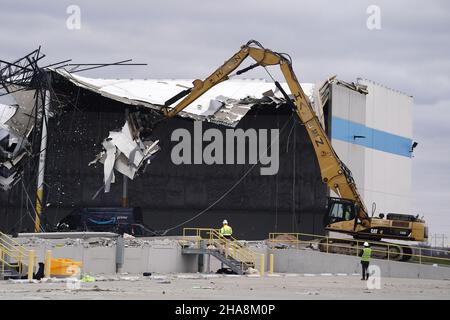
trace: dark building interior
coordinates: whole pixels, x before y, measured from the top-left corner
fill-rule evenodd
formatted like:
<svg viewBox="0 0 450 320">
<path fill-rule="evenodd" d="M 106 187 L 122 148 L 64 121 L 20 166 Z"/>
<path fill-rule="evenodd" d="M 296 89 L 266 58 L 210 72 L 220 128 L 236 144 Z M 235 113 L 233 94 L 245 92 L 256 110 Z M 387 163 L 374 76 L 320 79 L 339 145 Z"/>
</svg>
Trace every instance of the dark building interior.
<svg viewBox="0 0 450 320">
<path fill-rule="evenodd" d="M 174 118 L 156 127 L 151 137 L 153 141 L 158 140 L 161 149 L 145 170 L 128 183 L 129 205 L 142 208 L 145 224 L 156 230 L 174 229 L 167 233 L 173 235 L 181 234 L 183 227 L 220 227 L 223 219 L 227 219 L 232 227 L 236 238 L 249 240 L 266 239 L 270 232 L 299 232 L 324 234 L 322 222 L 328 192 L 325 184 L 321 182 L 319 167 L 310 141 L 305 130 L 287 105 L 255 107 L 239 122 L 237 128 L 280 129 L 279 143 L 279 174 L 265 176 L 260 174 L 259 165 L 205 165 L 174 165 L 171 160 L 171 149 L 178 142 L 172 142 L 170 137 L 173 130 L 181 127 L 193 132 L 194 121 L 187 118 Z M 122 176 L 118 173 L 109 193 L 100 192 L 94 200 L 93 195 L 103 186 L 103 165 L 87 166 L 102 149 L 101 143 L 112 130 L 119 130 L 124 124 L 126 105 L 73 85 L 66 80 L 55 78 L 52 86 L 57 95 L 52 99 L 53 116 L 49 121 L 49 132 L 45 178 L 46 184 L 44 221 L 49 225 L 54 225 L 77 207 L 110 206 L 120 206 L 122 195 Z M 33 227 L 33 210 L 28 204 L 28 213 L 24 204 L 24 196 L 19 183 L 13 189 L 0 195 L 3 205 L 1 224 L 2 230 L 30 231 Z M 203 121 L 203 130 L 214 128 L 224 131 L 227 127 Z M 196 216 L 194 220 L 182 223 Z M 131 112 L 136 108 L 130 107 Z"/>
</svg>

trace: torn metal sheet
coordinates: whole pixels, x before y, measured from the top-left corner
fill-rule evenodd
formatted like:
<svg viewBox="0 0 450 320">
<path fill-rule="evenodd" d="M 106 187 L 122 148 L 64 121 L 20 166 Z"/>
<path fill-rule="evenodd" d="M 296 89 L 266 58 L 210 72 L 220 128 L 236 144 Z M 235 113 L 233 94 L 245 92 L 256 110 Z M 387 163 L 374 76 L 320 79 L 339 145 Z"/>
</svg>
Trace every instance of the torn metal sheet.
<svg viewBox="0 0 450 320">
<path fill-rule="evenodd" d="M 24 157 L 28 154 L 27 150 L 29 146 L 27 139 L 20 136 L 7 124 L 13 117 L 16 113 L 17 108 L 7 105 L 0 104 L 0 187 L 4 190 L 8 190 L 17 183 L 20 177 L 18 173 L 20 169 L 19 164 Z"/>
<path fill-rule="evenodd" d="M 108 139 L 103 142 L 103 147 L 104 147 L 106 151 L 105 150 L 104 169 L 104 176 L 105 192 L 109 192 L 110 190 L 110 185 L 115 182 L 114 167 L 114 166 L 116 159 L 117 151 L 117 147 Z"/>
<path fill-rule="evenodd" d="M 0 126 L 0 160 L 12 160 L 16 158 L 19 154 L 23 153 L 24 148 L 28 145 L 27 140 L 23 138 L 18 136 L 12 132 L 7 126 Z"/>
<path fill-rule="evenodd" d="M 35 125 L 36 120 L 34 111 L 36 104 L 36 90 L 32 90 L 16 85 L 9 85 L 8 88 L 12 92 L 11 95 L 17 103 L 14 106 L 16 109 L 15 115 L 5 122 L 17 135 L 24 137 L 28 137 L 30 133 L 33 129 Z M 38 110 L 42 110 L 42 103 L 38 100 L 37 107 Z M 38 112 L 38 116 L 40 116 L 40 112 Z"/>
<path fill-rule="evenodd" d="M 10 175 L 6 177 L 0 175 L 0 186 L 4 191 L 8 190 L 12 187 L 18 182 L 20 177 L 18 176 L 17 172 L 15 172 Z"/>
<path fill-rule="evenodd" d="M 26 136 L 21 134 L 29 134 L 29 131 L 25 130 L 25 121 L 31 129 L 34 125 L 34 122 L 27 116 L 22 117 L 23 113 L 23 110 L 28 110 L 27 107 L 22 107 L 18 105 L 10 105 L 0 104 L 0 188 L 4 190 L 9 190 L 17 183 L 21 176 L 19 173 L 22 169 L 21 162 L 29 152 L 30 145 Z M 13 94 L 19 94 L 23 91 L 16 92 Z"/>
<path fill-rule="evenodd" d="M 9 105 L 0 104 L 0 124 L 4 124 L 8 121 L 13 117 L 17 110 L 17 107 Z"/>
<path fill-rule="evenodd" d="M 120 132 L 111 131 L 108 137 L 102 143 L 104 150 L 88 165 L 92 165 L 98 162 L 102 163 L 104 166 L 104 189 L 105 193 L 109 192 L 111 184 L 115 182 L 115 178 L 114 169 L 131 179 L 134 179 L 135 175 L 144 164 L 149 161 L 154 154 L 161 149 L 158 145 L 158 141 L 142 141 L 138 138 L 134 138 L 128 121 L 126 121 Z"/>
</svg>

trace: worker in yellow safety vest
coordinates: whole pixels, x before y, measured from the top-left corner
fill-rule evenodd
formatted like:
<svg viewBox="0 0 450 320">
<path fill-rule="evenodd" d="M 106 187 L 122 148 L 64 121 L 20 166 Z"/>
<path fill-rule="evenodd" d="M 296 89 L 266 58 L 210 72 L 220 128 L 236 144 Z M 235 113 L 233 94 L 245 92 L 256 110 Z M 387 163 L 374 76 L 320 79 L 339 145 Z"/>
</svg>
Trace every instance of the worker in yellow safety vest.
<svg viewBox="0 0 450 320">
<path fill-rule="evenodd" d="M 369 276 L 368 267 L 369 267 L 369 263 L 372 251 L 372 250 L 369 246 L 368 242 L 364 242 L 364 247 L 362 253 L 361 259 L 362 271 L 362 279 L 360 280 L 368 280 Z"/>
<path fill-rule="evenodd" d="M 220 230 L 220 234 L 225 238 L 230 239 L 232 235 L 232 229 L 228 224 L 227 220 L 224 220 L 223 222 L 223 226 Z"/>
<path fill-rule="evenodd" d="M 229 245 L 227 245 L 227 242 L 231 240 L 232 230 L 232 229 L 228 224 L 227 220 L 224 220 L 223 222 L 223 226 L 219 231 L 219 232 L 223 239 L 222 242 L 222 247 L 221 252 L 226 256 L 228 256 L 229 252 Z"/>
</svg>

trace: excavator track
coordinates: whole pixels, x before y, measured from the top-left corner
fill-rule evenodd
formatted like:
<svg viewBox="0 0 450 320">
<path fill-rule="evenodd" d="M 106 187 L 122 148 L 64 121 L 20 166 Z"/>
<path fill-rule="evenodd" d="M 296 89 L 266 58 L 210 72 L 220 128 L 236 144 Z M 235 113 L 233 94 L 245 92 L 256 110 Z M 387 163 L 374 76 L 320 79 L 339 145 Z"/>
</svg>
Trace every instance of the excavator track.
<svg viewBox="0 0 450 320">
<path fill-rule="evenodd" d="M 394 243 L 382 242 L 371 242 L 372 254 L 372 258 L 399 261 L 407 261 L 411 259 L 412 249 L 404 245 L 400 246 Z M 328 246 L 327 243 L 327 239 L 321 239 L 318 246 L 320 251 L 324 252 L 342 254 L 355 256 L 360 254 L 360 252 L 363 248 L 361 240 L 358 241 L 350 239 L 328 239 Z"/>
</svg>

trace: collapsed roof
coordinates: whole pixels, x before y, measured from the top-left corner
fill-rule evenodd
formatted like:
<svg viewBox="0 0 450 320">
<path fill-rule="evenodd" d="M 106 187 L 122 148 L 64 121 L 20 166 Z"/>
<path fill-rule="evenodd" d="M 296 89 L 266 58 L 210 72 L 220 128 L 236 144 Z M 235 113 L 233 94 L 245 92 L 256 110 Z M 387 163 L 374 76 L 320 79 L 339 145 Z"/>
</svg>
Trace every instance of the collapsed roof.
<svg viewBox="0 0 450 320">
<path fill-rule="evenodd" d="M 253 106 L 273 105 L 278 106 L 286 102 L 284 97 L 274 83 L 261 79 L 233 79 L 218 84 L 205 93 L 178 114 L 178 116 L 209 122 L 234 128 Z M 182 79 L 97 79 L 80 76 L 61 68 L 45 68 L 46 71 L 71 83 L 76 86 L 124 104 L 124 106 L 148 108 L 157 112 L 161 111 L 167 101 L 185 89 L 192 87 L 192 80 Z M 109 190 L 109 183 L 114 182 L 112 169 L 116 169 L 132 179 L 144 161 L 137 162 L 129 158 L 130 153 L 122 150 L 135 150 L 130 154 L 141 153 L 146 159 L 159 150 L 158 146 L 140 139 L 135 133 L 135 119 L 129 118 L 119 133 L 111 132 L 109 137 L 103 143 L 105 151 L 97 156 L 96 160 L 102 163 L 107 163 L 108 171 L 104 167 L 105 181 L 105 191 Z M 0 112 L 2 121 L 3 139 L 7 137 L 3 142 L 10 147 L 14 141 L 27 138 L 34 126 L 33 108 L 41 106 L 35 100 L 35 89 L 22 87 L 22 83 L 7 82 L 17 104 L 13 106 L 1 106 Z M 325 128 L 325 122 L 323 118 L 323 108 L 330 96 L 330 83 L 336 83 L 346 86 L 359 92 L 367 93 L 366 89 L 362 86 L 351 84 L 338 80 L 333 77 L 320 84 L 302 83 L 302 88 L 309 99 L 321 123 Z M 9 155 L 7 168 L 4 161 L 0 164 L 6 167 L 0 171 L 0 186 L 7 190 L 16 179 L 10 179 L 12 172 L 16 177 L 15 163 L 24 158 L 24 150 L 21 142 L 21 150 L 16 150 L 13 158 Z M 110 142 L 112 136 L 122 136 L 117 144 Z M 286 92 L 290 92 L 287 83 L 280 83 Z M 0 154 L 5 160 L 6 150 L 0 148 Z M 133 135 L 133 139 L 128 139 L 128 129 Z M 148 147 L 153 146 L 150 153 Z"/>
<path fill-rule="evenodd" d="M 268 82 L 262 79 L 238 79 L 236 80 L 229 80 L 218 84 L 205 93 L 182 111 L 178 115 L 202 121 L 207 121 L 226 126 L 235 127 L 253 105 L 270 104 L 281 104 L 286 101 L 273 82 Z M 77 86 L 131 106 L 144 106 L 159 111 L 164 106 L 165 102 L 183 90 L 192 87 L 192 80 L 182 79 L 95 79 L 72 74 L 62 69 L 57 69 L 53 71 L 62 76 Z M 314 102 L 313 93 L 314 85 L 310 83 L 303 83 L 302 87 L 308 97 Z M 286 83 L 281 83 L 282 87 L 289 93 L 289 89 Z"/>
<path fill-rule="evenodd" d="M 44 75 L 44 69 L 40 69 L 37 64 L 45 56 L 38 49 L 13 62 L 9 62 L 0 60 L 0 97 L 8 95 L 14 99 L 16 103 L 11 105 L 0 104 L 0 188 L 4 190 L 8 190 L 19 181 L 22 174 L 23 165 L 26 161 L 27 155 L 31 153 L 29 137 L 36 124 L 36 116 L 40 117 L 40 112 L 42 105 L 35 81 L 42 80 L 41 76 Z"/>
<path fill-rule="evenodd" d="M 232 80 L 221 83 L 212 88 L 179 113 L 179 116 L 201 121 L 207 121 L 224 126 L 235 127 L 254 105 L 278 105 L 285 103 L 285 99 L 273 83 L 258 79 L 243 79 L 241 80 Z M 77 86 L 130 106 L 138 106 L 152 109 L 158 112 L 164 106 L 166 101 L 186 89 L 192 87 L 192 80 L 130 79 L 95 79 L 79 76 L 57 68 L 54 72 Z M 135 124 L 140 121 L 133 116 L 125 123 L 122 129 L 116 132 L 110 132 L 109 136 L 102 142 L 104 149 L 90 164 L 99 162 L 103 164 L 104 174 L 104 191 L 109 192 L 111 183 L 115 182 L 114 169 L 132 179 L 139 169 L 149 163 L 151 156 L 159 150 L 158 142 L 146 141 L 134 133 L 138 131 Z M 313 84 L 303 84 L 304 91 L 312 100 Z M 287 83 L 281 84 L 288 91 Z"/>
</svg>

